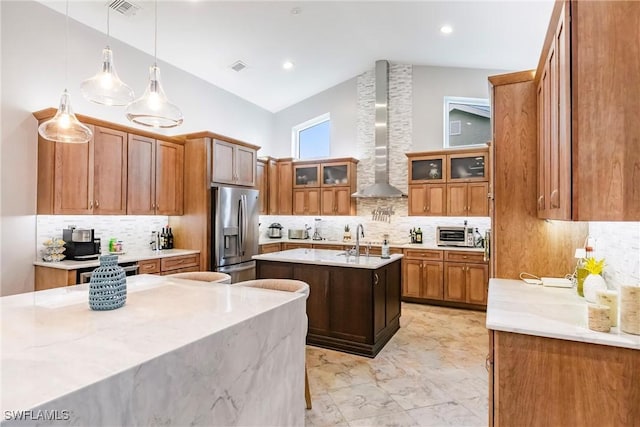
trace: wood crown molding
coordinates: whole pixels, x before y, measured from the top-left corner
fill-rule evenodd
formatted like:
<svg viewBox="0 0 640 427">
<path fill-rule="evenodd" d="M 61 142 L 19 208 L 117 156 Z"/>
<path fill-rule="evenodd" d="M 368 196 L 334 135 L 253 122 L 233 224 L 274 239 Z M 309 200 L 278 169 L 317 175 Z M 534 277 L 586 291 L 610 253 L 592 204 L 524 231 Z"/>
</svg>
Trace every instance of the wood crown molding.
<svg viewBox="0 0 640 427">
<path fill-rule="evenodd" d="M 409 158 L 426 156 L 437 155 L 444 155 L 474 153 L 481 151 L 488 151 L 488 143 L 485 145 L 478 145 L 474 147 L 470 148 L 463 148 L 459 149 L 453 148 L 440 150 L 420 152 L 414 152 L 404 153 Z"/>
<path fill-rule="evenodd" d="M 536 70 L 526 70 L 528 71 L 523 71 L 492 76 L 489 76 L 488 80 L 492 86 L 498 86 L 503 85 L 520 83 L 534 80 L 536 75 Z"/>
<path fill-rule="evenodd" d="M 176 137 L 186 140 L 204 138 L 209 138 L 213 139 L 220 140 L 253 149 L 258 150 L 262 147 L 239 140 L 209 131 L 201 131 L 187 134 L 177 135 Z"/>
</svg>

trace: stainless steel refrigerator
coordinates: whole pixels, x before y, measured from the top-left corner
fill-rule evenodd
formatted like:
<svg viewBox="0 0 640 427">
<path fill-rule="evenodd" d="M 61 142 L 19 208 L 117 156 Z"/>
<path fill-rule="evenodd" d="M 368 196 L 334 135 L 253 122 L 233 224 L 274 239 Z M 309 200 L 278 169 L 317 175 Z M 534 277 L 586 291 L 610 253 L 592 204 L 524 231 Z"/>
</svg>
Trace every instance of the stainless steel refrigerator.
<svg viewBox="0 0 640 427">
<path fill-rule="evenodd" d="M 212 207 L 211 270 L 231 274 L 232 283 L 255 279 L 255 261 L 252 260 L 252 256 L 258 253 L 259 232 L 258 227 L 258 190 L 233 187 L 212 186 Z"/>
</svg>

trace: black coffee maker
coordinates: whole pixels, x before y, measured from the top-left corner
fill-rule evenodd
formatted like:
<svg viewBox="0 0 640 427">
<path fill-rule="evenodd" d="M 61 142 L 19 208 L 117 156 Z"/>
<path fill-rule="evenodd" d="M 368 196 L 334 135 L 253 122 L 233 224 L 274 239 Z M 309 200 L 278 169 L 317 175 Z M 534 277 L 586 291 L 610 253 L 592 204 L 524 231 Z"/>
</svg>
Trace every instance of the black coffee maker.
<svg viewBox="0 0 640 427">
<path fill-rule="evenodd" d="M 74 227 L 70 227 L 67 229 L 63 229 L 63 239 L 65 242 L 65 257 L 69 260 L 76 260 L 81 261 L 98 259 L 101 252 L 101 243 L 99 238 L 94 238 L 94 229 L 78 229 Z"/>
</svg>

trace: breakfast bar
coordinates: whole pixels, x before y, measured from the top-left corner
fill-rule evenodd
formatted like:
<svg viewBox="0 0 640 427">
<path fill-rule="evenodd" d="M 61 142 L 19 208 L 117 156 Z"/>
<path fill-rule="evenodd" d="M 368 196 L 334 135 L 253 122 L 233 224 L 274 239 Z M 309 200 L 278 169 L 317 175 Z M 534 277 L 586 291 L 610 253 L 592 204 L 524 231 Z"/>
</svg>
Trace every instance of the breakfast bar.
<svg viewBox="0 0 640 427">
<path fill-rule="evenodd" d="M 110 311 L 92 311 L 88 305 L 88 285 L 72 286 L 0 298 L 2 314 L 2 397 L 3 425 L 223 425 L 304 425 L 304 366 L 305 300 L 303 295 L 148 275 L 139 275 L 127 278 L 127 300 L 124 307 Z"/>
<path fill-rule="evenodd" d="M 343 251 L 315 249 L 294 249 L 253 256 L 256 261 L 256 274 L 258 278 L 287 278 L 301 280 L 309 284 L 310 292 L 307 302 L 307 312 L 309 320 L 307 339 L 308 344 L 324 347 L 370 357 L 374 357 L 398 330 L 401 311 L 401 254 L 392 254 L 388 259 L 365 255 L 355 256 Z"/>
</svg>

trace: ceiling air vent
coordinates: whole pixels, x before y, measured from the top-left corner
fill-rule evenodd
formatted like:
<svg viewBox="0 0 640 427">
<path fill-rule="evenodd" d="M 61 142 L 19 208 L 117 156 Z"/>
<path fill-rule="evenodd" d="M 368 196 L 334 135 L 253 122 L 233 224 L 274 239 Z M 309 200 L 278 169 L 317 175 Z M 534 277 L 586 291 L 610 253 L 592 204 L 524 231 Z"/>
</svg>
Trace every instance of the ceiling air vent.
<svg viewBox="0 0 640 427">
<path fill-rule="evenodd" d="M 125 0 L 115 0 L 108 3 L 108 7 L 117 12 L 126 16 L 132 16 L 136 14 L 142 7 L 135 4 Z"/>
<path fill-rule="evenodd" d="M 237 72 L 239 72 L 247 68 L 247 65 L 241 61 L 239 61 L 241 60 L 237 61 L 230 66 L 230 68 Z"/>
</svg>

